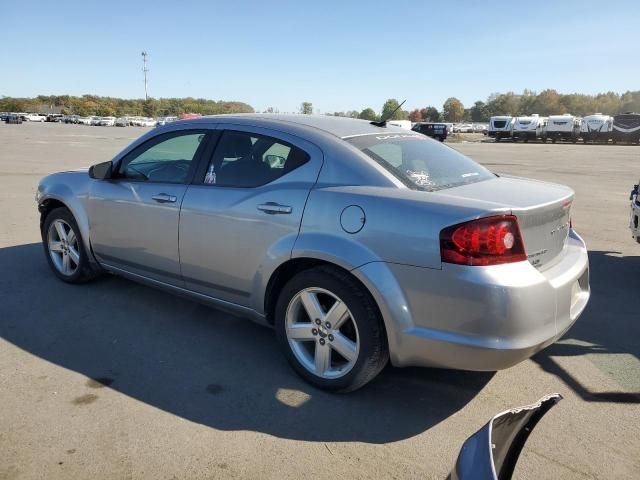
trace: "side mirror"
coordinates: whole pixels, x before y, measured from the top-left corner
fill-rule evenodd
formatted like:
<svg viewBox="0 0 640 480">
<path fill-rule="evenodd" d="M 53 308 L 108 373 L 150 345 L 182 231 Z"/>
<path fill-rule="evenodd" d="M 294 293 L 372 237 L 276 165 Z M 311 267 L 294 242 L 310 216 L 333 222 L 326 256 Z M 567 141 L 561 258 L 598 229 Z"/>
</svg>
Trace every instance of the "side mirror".
<svg viewBox="0 0 640 480">
<path fill-rule="evenodd" d="M 112 161 L 107 161 L 109 162 L 104 162 L 94 165 L 90 167 L 88 173 L 91 178 L 101 180 L 107 179 L 111 178 L 112 172 Z"/>
</svg>

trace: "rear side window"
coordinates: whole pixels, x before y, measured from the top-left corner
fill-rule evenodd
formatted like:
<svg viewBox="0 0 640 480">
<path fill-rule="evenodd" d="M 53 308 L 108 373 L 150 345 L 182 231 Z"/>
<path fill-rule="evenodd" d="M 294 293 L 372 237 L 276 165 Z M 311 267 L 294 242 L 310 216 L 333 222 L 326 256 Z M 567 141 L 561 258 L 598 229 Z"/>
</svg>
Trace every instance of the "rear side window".
<svg viewBox="0 0 640 480">
<path fill-rule="evenodd" d="M 350 143 L 381 165 L 409 187 L 414 189 L 432 191 L 473 183 L 495 177 L 490 171 L 453 149 L 419 134 L 400 134 L 366 135 L 344 139 Z"/>
<path fill-rule="evenodd" d="M 286 142 L 275 138 L 252 133 L 232 131 L 224 131 L 221 137 L 206 171 L 203 183 L 211 185 L 248 188 L 255 187 L 269 183 L 281 177 L 307 162 L 310 158 L 306 152 Z"/>
</svg>

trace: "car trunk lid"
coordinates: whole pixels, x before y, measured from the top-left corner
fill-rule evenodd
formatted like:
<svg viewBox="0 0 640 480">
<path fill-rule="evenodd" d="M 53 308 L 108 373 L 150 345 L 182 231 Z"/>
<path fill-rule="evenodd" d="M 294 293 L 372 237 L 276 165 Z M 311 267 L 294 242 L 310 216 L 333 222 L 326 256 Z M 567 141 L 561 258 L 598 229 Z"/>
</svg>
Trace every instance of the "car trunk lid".
<svg viewBox="0 0 640 480">
<path fill-rule="evenodd" d="M 517 217 L 525 248 L 530 263 L 539 269 L 550 263 L 561 253 L 566 245 L 570 226 L 569 219 L 574 193 L 570 188 L 560 185 L 513 177 L 498 177 L 493 179 L 443 190 L 436 193 L 466 199 L 470 202 L 489 202 L 494 205 L 496 215 L 508 211 Z M 494 212 L 490 211 L 486 215 L 490 215 Z"/>
</svg>

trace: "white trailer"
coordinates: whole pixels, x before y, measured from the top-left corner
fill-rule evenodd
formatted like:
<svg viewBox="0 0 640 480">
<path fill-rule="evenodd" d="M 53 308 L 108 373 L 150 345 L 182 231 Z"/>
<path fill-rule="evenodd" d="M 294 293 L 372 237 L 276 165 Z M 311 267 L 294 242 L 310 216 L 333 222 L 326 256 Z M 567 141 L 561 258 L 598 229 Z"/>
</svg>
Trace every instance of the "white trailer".
<svg viewBox="0 0 640 480">
<path fill-rule="evenodd" d="M 488 136 L 496 139 L 496 143 L 497 142 L 504 138 L 511 138 L 513 125 L 515 119 L 511 116 L 492 116 L 489 121 L 488 132 Z"/>
<path fill-rule="evenodd" d="M 412 122 L 408 120 L 389 120 L 388 122 L 387 120 L 387 125 L 390 125 L 399 127 L 404 129 L 411 130 L 412 128 Z"/>
<path fill-rule="evenodd" d="M 517 117 L 514 122 L 512 132 L 513 141 L 516 142 L 522 139 L 525 143 L 531 140 L 541 139 L 545 130 L 547 119 L 546 117 L 541 117 L 537 114 L 531 114 L 533 115 Z"/>
<path fill-rule="evenodd" d="M 568 114 L 561 115 L 553 115 L 548 117 L 546 128 L 542 138 L 545 143 L 549 138 L 554 144 L 558 140 L 572 141 L 575 144 L 580 136 L 581 118 Z"/>
<path fill-rule="evenodd" d="M 585 144 L 590 141 L 594 143 L 604 141 L 604 143 L 608 143 L 608 141 L 611 136 L 613 122 L 613 118 L 611 116 L 600 113 L 597 113 L 583 117 L 581 125 L 580 135 Z"/>
</svg>

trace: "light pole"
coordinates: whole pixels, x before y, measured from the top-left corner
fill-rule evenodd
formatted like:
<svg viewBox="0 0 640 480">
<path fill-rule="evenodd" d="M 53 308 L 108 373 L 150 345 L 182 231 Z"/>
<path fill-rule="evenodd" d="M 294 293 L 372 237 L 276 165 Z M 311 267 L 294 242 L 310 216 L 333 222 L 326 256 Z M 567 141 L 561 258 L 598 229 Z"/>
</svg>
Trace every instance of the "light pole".
<svg viewBox="0 0 640 480">
<path fill-rule="evenodd" d="M 142 54 L 143 60 L 144 84 L 145 94 L 145 102 L 149 101 L 148 100 L 148 78 L 147 73 L 148 75 L 147 58 L 148 54 L 146 51 L 142 51 L 141 56 Z"/>
</svg>

